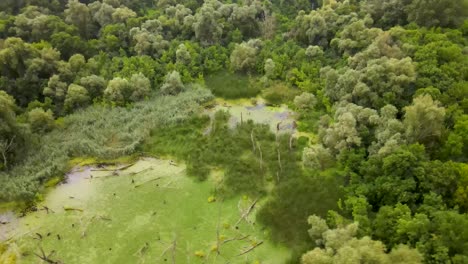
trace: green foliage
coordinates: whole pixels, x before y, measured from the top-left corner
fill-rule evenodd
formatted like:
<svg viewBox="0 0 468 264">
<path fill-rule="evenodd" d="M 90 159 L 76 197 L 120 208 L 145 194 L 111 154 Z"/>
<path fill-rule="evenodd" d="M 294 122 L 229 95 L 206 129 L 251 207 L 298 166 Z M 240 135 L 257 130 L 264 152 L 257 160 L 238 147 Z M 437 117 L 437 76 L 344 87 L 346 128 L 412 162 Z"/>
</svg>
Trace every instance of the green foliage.
<svg viewBox="0 0 468 264">
<path fill-rule="evenodd" d="M 255 97 L 260 91 L 258 87 L 254 83 L 250 81 L 252 77 L 247 76 L 242 74 L 233 74 L 226 71 L 222 71 L 215 74 L 206 76 L 205 81 L 208 88 L 212 91 L 214 95 L 228 99 L 247 98 L 251 97 Z M 225 85 L 228 83 L 230 85 Z"/>
<path fill-rule="evenodd" d="M 272 192 L 259 217 L 277 241 L 287 241 L 297 256 L 312 245 L 306 236 L 307 216 L 316 212 L 322 216 L 335 207 L 343 186 L 344 192 L 339 211 L 329 213 L 328 223 L 342 229 L 349 222 L 359 222 L 358 237 L 347 239 L 346 246 L 327 251 L 324 244 L 304 255 L 304 262 L 340 263 L 344 258 L 352 262 L 355 257 L 380 263 L 418 263 L 421 259 L 401 243 L 418 248 L 427 263 L 467 263 L 465 225 L 468 206 L 466 166 L 468 154 L 468 114 L 467 0 L 370 0 L 358 1 L 252 0 L 246 1 L 152 0 L 56 1 L 32 0 L 22 1 L 0 0 L 0 191 L 0 200 L 33 199 L 46 181 L 64 173 L 68 157 L 84 155 L 114 157 L 135 152 L 143 141 L 149 144 L 148 151 L 187 160 L 187 173 L 199 179 L 208 178 L 213 170 L 222 175 L 225 195 L 241 192 L 260 196 Z M 212 118 L 191 115 L 199 110 L 196 106 L 212 96 L 198 87 L 204 84 L 216 95 L 226 99 L 253 98 L 260 94 L 271 104 L 294 103 L 301 138 L 293 140 L 294 148 L 290 151 L 288 135 L 274 137 L 265 126 L 247 123 L 230 130 L 228 115 L 221 113 Z M 367 237 L 382 240 L 388 254 L 383 253 L 384 245 Z M 258 147 L 263 151 L 262 167 L 259 158 Z M 259 145 L 251 146 L 251 133 Z M 362 247 L 373 249 L 364 255 Z"/>
<path fill-rule="evenodd" d="M 28 122 L 30 123 L 32 131 L 42 133 L 47 132 L 53 129 L 54 125 L 54 119 L 53 114 L 51 110 L 44 111 L 42 108 L 33 108 L 28 114 Z"/>
<path fill-rule="evenodd" d="M 138 147 L 149 135 L 149 131 L 164 124 L 178 123 L 190 114 L 197 111 L 199 104 L 203 103 L 212 98 L 208 90 L 194 90 L 189 92 L 183 93 L 176 97 L 163 97 L 146 102 L 136 103 L 134 108 L 129 109 L 117 107 L 93 106 L 64 118 L 64 128 L 56 129 L 42 137 L 39 145 L 29 150 L 22 150 L 23 163 L 13 167 L 8 171 L 0 173 L 0 201 L 22 200 L 31 201 L 47 180 L 62 174 L 68 170 L 68 163 L 69 157 L 92 156 L 99 158 L 113 158 L 138 152 Z M 14 142 L 20 142 L 17 136 Z"/>
<path fill-rule="evenodd" d="M 263 91 L 262 96 L 266 99 L 268 103 L 274 105 L 278 105 L 292 101 L 295 97 L 297 93 L 297 91 L 293 89 L 292 89 L 285 84 L 283 83 L 276 82 L 269 87 Z"/>
</svg>

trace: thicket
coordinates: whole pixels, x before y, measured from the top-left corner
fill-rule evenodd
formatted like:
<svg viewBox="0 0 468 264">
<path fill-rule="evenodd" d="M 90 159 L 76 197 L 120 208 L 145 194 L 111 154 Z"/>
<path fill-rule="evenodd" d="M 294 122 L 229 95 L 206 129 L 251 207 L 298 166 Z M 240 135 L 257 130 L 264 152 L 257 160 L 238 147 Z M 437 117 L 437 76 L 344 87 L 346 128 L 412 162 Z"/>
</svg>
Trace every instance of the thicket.
<svg viewBox="0 0 468 264">
<path fill-rule="evenodd" d="M 69 170 L 68 161 L 74 157 L 95 157 L 105 159 L 111 159 L 137 152 L 140 145 L 149 135 L 151 130 L 173 124 L 181 123 L 185 119 L 200 111 L 200 104 L 212 99 L 211 93 L 204 89 L 187 91 L 175 97 L 169 96 L 149 100 L 135 104 L 131 107 L 110 107 L 105 105 L 101 106 L 97 105 L 67 116 L 57 122 L 57 128 L 50 133 L 32 138 L 31 148 L 21 153 L 23 160 L 9 170 L 0 172 L 0 201 L 33 201 L 47 181 L 54 177 L 61 177 Z"/>
</svg>

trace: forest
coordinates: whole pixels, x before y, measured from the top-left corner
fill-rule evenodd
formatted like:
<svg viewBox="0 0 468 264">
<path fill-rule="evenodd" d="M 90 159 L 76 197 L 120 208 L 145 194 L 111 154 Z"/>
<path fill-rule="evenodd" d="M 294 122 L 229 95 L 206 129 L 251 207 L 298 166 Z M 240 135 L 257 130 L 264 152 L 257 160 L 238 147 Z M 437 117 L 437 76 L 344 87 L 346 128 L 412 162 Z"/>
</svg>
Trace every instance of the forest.
<svg viewBox="0 0 468 264">
<path fill-rule="evenodd" d="M 186 164 L 186 174 L 198 182 L 206 181 L 215 170 L 224 170 L 223 183 L 216 196 L 246 195 L 263 199 L 256 215 L 257 222 L 268 231 L 268 239 L 289 249 L 291 253 L 286 263 L 318 264 L 391 263 L 468 263 L 468 0 L 1 0 L 0 8 L 0 209 L 27 213 L 45 198 L 45 189 L 62 181 L 73 159 L 92 157 L 99 161 L 112 160 L 124 157 L 164 156 Z M 202 113 L 214 106 L 216 100 L 231 101 L 245 100 L 255 105 L 260 98 L 272 107 L 285 105 L 295 113 L 294 134 L 273 132 L 267 125 L 243 120 L 232 129 L 227 111 L 218 111 L 211 118 Z M 0 262 L 7 261 L 8 245 L 0 240 Z"/>
</svg>

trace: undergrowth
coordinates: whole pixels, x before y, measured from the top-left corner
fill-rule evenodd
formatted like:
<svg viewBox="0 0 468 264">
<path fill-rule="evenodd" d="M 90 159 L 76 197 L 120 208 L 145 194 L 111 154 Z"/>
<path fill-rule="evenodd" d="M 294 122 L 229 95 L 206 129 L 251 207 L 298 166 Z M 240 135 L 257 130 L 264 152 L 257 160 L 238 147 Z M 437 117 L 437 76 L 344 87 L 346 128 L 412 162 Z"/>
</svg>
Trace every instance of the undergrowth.
<svg viewBox="0 0 468 264">
<path fill-rule="evenodd" d="M 227 99 L 231 99 L 248 98 L 257 96 L 260 92 L 260 88 L 256 85 L 252 85 L 251 81 L 249 76 L 243 74 L 235 73 L 231 73 L 227 71 L 223 71 L 216 74 L 210 75 L 205 78 L 205 82 L 208 88 L 212 91 L 215 96 L 221 97 Z"/>
<path fill-rule="evenodd" d="M 258 214 L 258 220 L 269 228 L 274 241 L 281 242 L 294 246 L 298 254 L 312 244 L 305 231 L 308 229 L 307 216 L 314 214 L 325 216 L 329 209 L 336 209 L 337 202 L 341 195 L 339 187 L 340 175 L 324 175 L 304 170 L 300 162 L 303 147 L 307 144 L 307 138 L 294 138 L 290 143 L 290 134 L 275 135 L 267 125 L 254 123 L 250 120 L 237 125 L 234 129 L 228 127 L 229 114 L 220 110 L 211 118 L 205 115 L 188 119 L 177 125 L 173 124 L 162 129 L 153 130 L 150 137 L 144 145 L 144 151 L 157 155 L 168 155 L 187 163 L 187 174 L 200 180 L 205 180 L 212 169 L 221 169 L 224 173 L 222 188 L 219 195 L 246 194 L 252 197 L 267 197 L 266 202 L 261 208 Z"/>
<path fill-rule="evenodd" d="M 98 159 L 113 159 L 123 156 L 128 156 L 138 151 L 138 147 L 149 135 L 151 130 L 171 124 L 179 123 L 200 110 L 200 105 L 211 99 L 213 95 L 207 90 L 191 90 L 176 96 L 160 97 L 135 104 L 131 108 L 117 107 L 112 107 L 97 105 L 68 116 L 62 120 L 63 127 L 39 138 L 37 145 L 25 154 L 23 163 L 19 164 L 9 171 L 0 172 L 0 202 L 17 201 L 33 201 L 48 180 L 65 174 L 69 168 L 69 159 L 76 157 L 94 157 Z"/>
</svg>

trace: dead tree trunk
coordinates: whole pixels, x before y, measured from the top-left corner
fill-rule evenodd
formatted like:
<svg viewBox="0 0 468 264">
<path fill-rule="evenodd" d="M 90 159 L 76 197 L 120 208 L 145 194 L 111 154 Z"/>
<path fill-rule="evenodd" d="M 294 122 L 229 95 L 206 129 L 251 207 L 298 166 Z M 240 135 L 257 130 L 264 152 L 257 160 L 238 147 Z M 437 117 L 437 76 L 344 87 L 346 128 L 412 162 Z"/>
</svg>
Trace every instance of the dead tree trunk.
<svg viewBox="0 0 468 264">
<path fill-rule="evenodd" d="M 17 136 L 13 136 L 13 137 L 9 142 L 8 140 L 2 141 L 0 143 L 0 149 L 2 153 L 3 163 L 5 169 L 9 168 L 8 167 L 8 161 L 7 157 L 8 151 L 9 153 L 11 149 L 15 138 Z"/>
<path fill-rule="evenodd" d="M 289 140 L 289 150 L 292 151 L 293 136 L 293 134 L 291 134 Z"/>
<path fill-rule="evenodd" d="M 256 151 L 254 136 L 253 129 L 251 132 L 251 140 L 253 151 L 254 155 Z"/>
<path fill-rule="evenodd" d="M 262 153 L 261 146 L 257 140 L 257 147 L 259 151 L 260 157 L 260 169 L 263 173 L 263 157 Z"/>
</svg>

